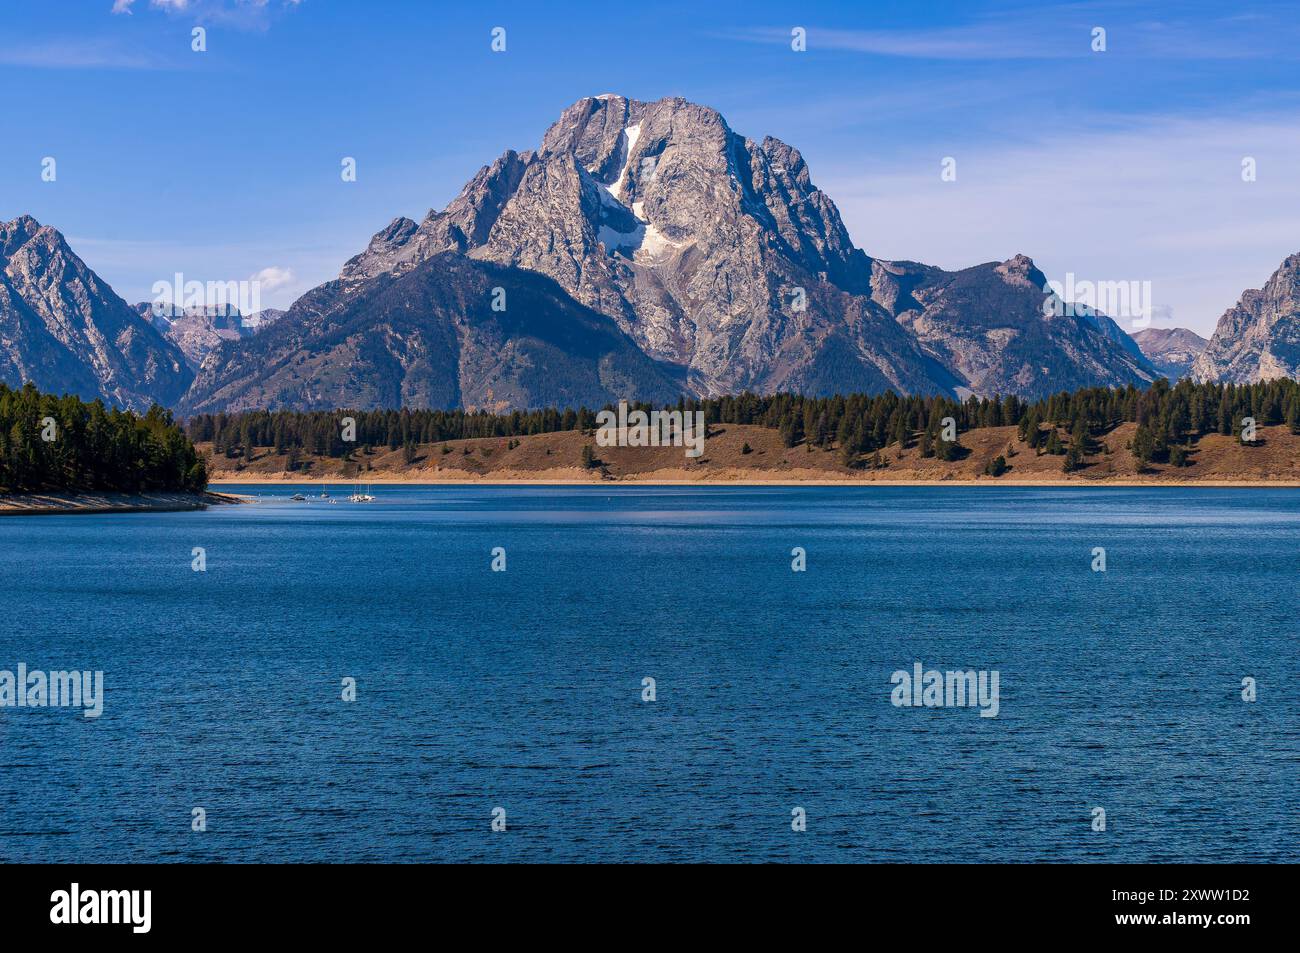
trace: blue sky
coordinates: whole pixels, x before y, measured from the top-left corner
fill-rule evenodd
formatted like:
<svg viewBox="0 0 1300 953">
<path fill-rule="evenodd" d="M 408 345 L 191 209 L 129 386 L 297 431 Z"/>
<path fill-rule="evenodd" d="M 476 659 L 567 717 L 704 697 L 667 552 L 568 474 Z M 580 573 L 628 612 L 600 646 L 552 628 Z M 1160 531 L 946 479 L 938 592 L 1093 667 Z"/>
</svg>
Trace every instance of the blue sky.
<svg viewBox="0 0 1300 953">
<path fill-rule="evenodd" d="M 676 94 L 716 107 L 741 135 L 780 137 L 804 152 L 816 183 L 837 202 L 855 242 L 869 254 L 958 267 L 1028 253 L 1051 278 L 1151 281 L 1159 326 L 1184 325 L 1206 333 L 1246 287 L 1259 287 L 1287 254 L 1300 251 L 1300 38 L 1294 4 L 1150 3 L 724 3 L 536 4 L 286 0 L 0 0 L 0 70 L 7 93 L 0 163 L 0 219 L 28 213 L 64 232 L 82 257 L 128 300 L 145 300 L 159 279 L 238 280 L 265 271 L 264 303 L 281 306 L 338 271 L 387 221 L 444 206 L 478 167 L 508 148 L 529 149 L 564 107 L 581 96 L 613 91 L 645 100 Z M 344 184 L 338 172 L 344 155 L 357 158 L 357 182 Z M 191 29 L 207 28 L 207 52 L 191 52 Z M 807 29 L 808 51 L 791 51 L 790 29 Z M 489 49 L 494 26 L 506 27 L 506 53 Z M 45 156 L 57 159 L 57 181 L 40 180 Z M 941 181 L 940 163 L 957 159 L 957 181 Z M 1106 52 L 1091 50 L 1093 27 L 1106 29 Z M 1258 179 L 1243 183 L 1240 164 L 1250 156 Z"/>
</svg>

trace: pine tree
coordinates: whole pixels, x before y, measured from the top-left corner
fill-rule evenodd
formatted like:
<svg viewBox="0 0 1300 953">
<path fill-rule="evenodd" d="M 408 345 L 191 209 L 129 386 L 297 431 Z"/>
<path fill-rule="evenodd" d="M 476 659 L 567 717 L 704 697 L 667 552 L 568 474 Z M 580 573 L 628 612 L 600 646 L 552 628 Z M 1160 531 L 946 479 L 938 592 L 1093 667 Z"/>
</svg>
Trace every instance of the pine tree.
<svg viewBox="0 0 1300 953">
<path fill-rule="evenodd" d="M 893 441 L 899 445 L 900 450 L 906 450 L 910 445 L 911 432 L 905 415 L 900 414 L 896 422 L 892 435 Z"/>
<path fill-rule="evenodd" d="M 919 450 L 922 457 L 927 458 L 934 456 L 933 436 L 928 429 L 921 432 L 919 444 Z"/>
<path fill-rule="evenodd" d="M 1137 463 L 1140 471 L 1146 468 L 1153 460 L 1155 448 L 1155 442 L 1151 429 L 1145 425 L 1140 425 L 1134 435 L 1130 448 Z"/>
</svg>

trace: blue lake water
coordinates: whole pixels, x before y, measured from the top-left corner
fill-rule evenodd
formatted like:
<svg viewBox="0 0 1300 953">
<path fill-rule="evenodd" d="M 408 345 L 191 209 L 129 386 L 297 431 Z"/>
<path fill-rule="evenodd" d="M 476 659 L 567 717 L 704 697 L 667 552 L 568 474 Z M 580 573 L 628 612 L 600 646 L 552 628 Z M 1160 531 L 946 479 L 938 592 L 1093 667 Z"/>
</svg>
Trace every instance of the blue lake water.
<svg viewBox="0 0 1300 953">
<path fill-rule="evenodd" d="M 0 708 L 0 861 L 1300 861 L 1300 599 L 1300 491 L 1223 489 L 376 487 L 373 504 L 288 501 L 311 488 L 242 487 L 262 502 L 193 513 L 0 518 L 0 669 L 103 669 L 103 716 L 56 708 Z M 981 718 L 977 708 L 895 708 L 890 675 L 919 661 L 927 668 L 997 670 L 1001 694 L 997 717 Z M 1107 572 L 1092 572 L 1093 547 L 1106 548 Z M 807 550 L 807 571 L 791 571 L 793 547 Z M 506 549 L 506 572 L 491 571 L 493 547 Z M 1245 676 L 1257 679 L 1258 701 L 1242 701 Z M 191 831 L 192 808 L 206 810 L 206 832 Z M 356 678 L 356 701 L 341 700 L 343 678 Z M 206 572 L 192 571 L 192 548 L 206 550 Z M 805 808 L 807 830 L 791 830 L 793 808 Z M 643 678 L 655 678 L 656 701 L 642 702 Z M 1091 829 L 1095 807 L 1106 810 L 1106 831 Z M 490 829 L 496 807 L 505 808 L 506 830 Z"/>
</svg>

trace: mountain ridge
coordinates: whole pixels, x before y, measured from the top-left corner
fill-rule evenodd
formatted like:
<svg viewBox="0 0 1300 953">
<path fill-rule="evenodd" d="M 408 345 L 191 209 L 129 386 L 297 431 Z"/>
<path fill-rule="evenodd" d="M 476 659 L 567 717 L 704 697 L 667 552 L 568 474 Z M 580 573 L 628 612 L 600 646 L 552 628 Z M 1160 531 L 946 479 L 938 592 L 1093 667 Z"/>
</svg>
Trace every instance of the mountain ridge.
<svg viewBox="0 0 1300 953">
<path fill-rule="evenodd" d="M 680 396 L 714 396 L 745 391 L 819 394 L 885 391 L 956 396 L 1010 394 L 1033 398 L 1077 386 L 1147 386 L 1162 374 L 1140 346 L 1106 315 L 1056 308 L 1045 277 L 1025 254 L 950 271 L 922 263 L 877 259 L 854 245 L 831 198 L 817 188 L 801 152 L 773 136 L 751 139 L 733 131 L 718 111 L 674 96 L 647 103 L 607 93 L 578 100 L 563 111 L 533 151 L 508 149 L 476 172 L 452 201 L 418 221 L 400 216 L 378 231 L 333 279 L 304 294 L 268 329 L 251 336 L 206 314 L 173 317 L 164 328 L 164 348 L 193 378 L 187 389 L 168 381 L 153 390 L 184 412 L 295 400 L 311 408 L 332 394 L 342 406 L 369 400 L 472 400 L 466 407 L 499 407 L 501 399 L 553 403 L 565 393 L 636 401 Z M 596 333 L 623 374 L 605 377 L 559 328 L 596 327 L 592 313 L 608 320 L 646 360 L 636 360 L 602 323 Z M 393 287 L 411 293 L 411 303 L 459 301 L 457 316 L 434 304 L 422 327 L 398 314 Z M 496 318 L 493 330 L 478 320 L 499 290 L 508 310 L 517 284 L 536 311 Z M 526 355 L 518 363 L 494 362 L 478 350 L 490 338 L 503 353 Z M 574 382 L 531 372 L 544 349 L 543 366 L 573 370 Z M 443 383 L 418 383 L 425 363 L 442 367 Z M 350 326 L 356 340 L 342 349 L 327 328 Z M 495 266 L 494 285 L 484 285 L 484 272 L 458 262 Z M 494 374 L 491 386 L 469 380 L 472 367 Z M 617 395 L 607 388 L 618 378 L 630 389 Z M 462 297 L 469 286 L 484 292 L 479 301 Z M 554 283 L 542 294 L 532 275 Z"/>
<path fill-rule="evenodd" d="M 382 275 L 347 293 L 336 280 L 305 294 L 276 323 L 246 342 L 222 342 L 199 371 L 194 387 L 181 404 L 182 413 L 259 408 L 327 409 L 342 406 L 464 408 L 496 411 L 549 404 L 599 406 L 633 392 L 663 403 L 675 400 L 681 389 L 669 370 L 642 354 L 611 320 L 572 301 L 547 277 L 443 252 L 398 275 Z M 514 305 L 498 312 L 491 309 L 492 290 L 508 282 Z"/>
</svg>

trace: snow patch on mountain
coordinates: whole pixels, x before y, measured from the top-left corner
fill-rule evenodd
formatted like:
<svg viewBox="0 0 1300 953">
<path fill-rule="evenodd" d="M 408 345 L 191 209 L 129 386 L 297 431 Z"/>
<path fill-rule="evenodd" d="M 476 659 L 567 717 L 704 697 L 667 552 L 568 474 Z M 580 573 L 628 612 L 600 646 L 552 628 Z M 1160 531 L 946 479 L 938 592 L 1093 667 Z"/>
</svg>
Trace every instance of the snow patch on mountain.
<svg viewBox="0 0 1300 953">
<path fill-rule="evenodd" d="M 625 140 L 625 150 L 623 163 L 613 184 L 603 186 L 615 200 L 620 201 L 625 179 L 631 162 L 631 155 L 640 134 L 640 123 L 623 129 L 622 135 Z"/>
</svg>

